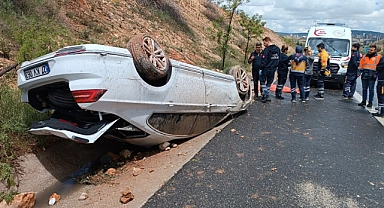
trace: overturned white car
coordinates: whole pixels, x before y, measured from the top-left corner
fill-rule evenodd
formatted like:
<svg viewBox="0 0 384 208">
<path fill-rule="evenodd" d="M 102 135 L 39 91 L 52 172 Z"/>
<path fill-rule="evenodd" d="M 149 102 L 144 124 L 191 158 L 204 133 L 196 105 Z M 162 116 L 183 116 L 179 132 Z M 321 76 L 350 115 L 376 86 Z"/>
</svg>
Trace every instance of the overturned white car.
<svg viewBox="0 0 384 208">
<path fill-rule="evenodd" d="M 223 74 L 177 61 L 168 59 L 157 42 L 147 34 L 140 34 L 131 39 L 128 44 L 128 49 L 95 44 L 88 44 L 65 47 L 57 51 L 23 63 L 18 71 L 18 86 L 22 93 L 22 102 L 27 102 L 38 111 L 43 112 L 49 111 L 53 112 L 49 120 L 34 122 L 29 132 L 38 135 L 53 135 L 79 142 L 88 143 L 93 143 L 102 136 L 120 140 L 137 145 L 148 146 L 159 144 L 171 140 L 192 137 L 202 133 L 212 128 L 221 121 L 230 115 L 245 110 L 251 102 L 251 91 L 247 74 L 240 66 L 232 67 L 229 71 L 231 75 Z"/>
</svg>

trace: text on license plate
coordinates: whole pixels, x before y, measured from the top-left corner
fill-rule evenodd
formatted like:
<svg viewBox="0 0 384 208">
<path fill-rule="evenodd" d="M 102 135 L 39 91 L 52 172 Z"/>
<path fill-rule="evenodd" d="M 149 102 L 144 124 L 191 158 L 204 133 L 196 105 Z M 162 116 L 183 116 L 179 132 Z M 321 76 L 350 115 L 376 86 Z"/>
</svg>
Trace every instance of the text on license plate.
<svg viewBox="0 0 384 208">
<path fill-rule="evenodd" d="M 49 74 L 50 70 L 48 64 L 46 64 L 30 69 L 24 70 L 24 74 L 26 79 L 27 80 L 41 76 L 48 74 Z"/>
</svg>

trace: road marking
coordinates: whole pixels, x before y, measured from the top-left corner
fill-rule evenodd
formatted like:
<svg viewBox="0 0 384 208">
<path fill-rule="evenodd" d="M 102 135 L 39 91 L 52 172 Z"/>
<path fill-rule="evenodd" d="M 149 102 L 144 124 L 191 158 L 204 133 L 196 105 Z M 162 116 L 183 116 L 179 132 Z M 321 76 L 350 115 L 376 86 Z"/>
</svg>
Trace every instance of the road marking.
<svg viewBox="0 0 384 208">
<path fill-rule="evenodd" d="M 354 94 L 354 98 L 358 101 L 358 103 L 362 102 L 362 97 L 359 93 L 355 92 Z M 380 124 L 381 123 L 384 127 L 384 117 L 380 117 L 374 116 L 374 118 L 376 118 Z M 365 106 L 365 108 L 368 112 L 373 113 L 377 112 L 374 107 L 370 108 L 369 108 Z"/>
</svg>

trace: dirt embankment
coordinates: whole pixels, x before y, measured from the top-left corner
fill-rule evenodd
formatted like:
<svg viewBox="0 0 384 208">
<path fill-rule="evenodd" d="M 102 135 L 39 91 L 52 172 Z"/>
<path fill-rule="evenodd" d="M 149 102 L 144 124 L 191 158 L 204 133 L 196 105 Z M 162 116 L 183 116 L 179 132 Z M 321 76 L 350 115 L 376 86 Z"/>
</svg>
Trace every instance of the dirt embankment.
<svg viewBox="0 0 384 208">
<path fill-rule="evenodd" d="M 205 0 L 175 0 L 171 1 L 163 0 L 156 1 L 142 0 L 134 0 L 130 1 L 120 0 L 107 1 L 103 0 L 70 0 L 68 1 L 58 1 L 50 2 L 50 4 L 57 12 L 59 23 L 65 27 L 81 43 L 96 43 L 110 45 L 120 47 L 125 47 L 130 38 L 139 33 L 148 33 L 156 38 L 164 47 L 171 58 L 203 67 L 209 66 L 209 63 L 220 61 L 220 51 L 218 50 L 217 35 L 217 30 L 214 25 L 220 17 L 226 18 L 222 9 L 216 5 Z M 230 43 L 232 52 L 229 57 L 235 61 L 242 62 L 245 52 L 246 40 L 241 34 L 241 27 L 238 21 L 234 21 L 233 28 L 233 34 Z M 262 37 L 269 36 L 277 46 L 281 47 L 284 43 L 283 38 L 267 28 L 265 28 Z M 17 46 L 11 53 L 11 58 L 15 56 Z M 259 40 L 253 40 L 250 44 L 252 48 L 256 41 L 261 41 L 261 37 Z M 65 37 L 59 37 L 60 42 L 66 42 Z M 234 19 L 239 20 L 237 16 Z M 293 52 L 293 48 L 289 51 Z"/>
</svg>

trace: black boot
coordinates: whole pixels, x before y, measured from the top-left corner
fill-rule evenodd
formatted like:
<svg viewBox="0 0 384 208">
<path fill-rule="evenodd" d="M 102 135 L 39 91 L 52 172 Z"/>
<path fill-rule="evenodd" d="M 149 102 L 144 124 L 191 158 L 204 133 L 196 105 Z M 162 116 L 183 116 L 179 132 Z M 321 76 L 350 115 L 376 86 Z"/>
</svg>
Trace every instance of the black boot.
<svg viewBox="0 0 384 208">
<path fill-rule="evenodd" d="M 363 101 L 357 105 L 360 106 L 364 107 L 366 105 L 366 101 Z"/>
<path fill-rule="evenodd" d="M 266 103 L 267 101 L 267 99 L 265 95 L 263 95 L 261 99 L 261 102 Z"/>
<path fill-rule="evenodd" d="M 315 100 L 324 100 L 324 98 L 323 94 L 318 93 L 318 95 L 317 93 L 314 97 Z"/>
<path fill-rule="evenodd" d="M 284 97 L 282 97 L 281 92 L 277 92 L 276 95 L 276 99 L 283 100 L 284 100 Z"/>
<path fill-rule="evenodd" d="M 276 99 L 283 100 L 285 99 L 282 97 L 282 89 L 276 89 Z"/>
<path fill-rule="evenodd" d="M 372 116 L 380 117 L 384 117 L 384 114 L 381 114 L 378 112 L 374 113 L 372 113 Z"/>
</svg>

